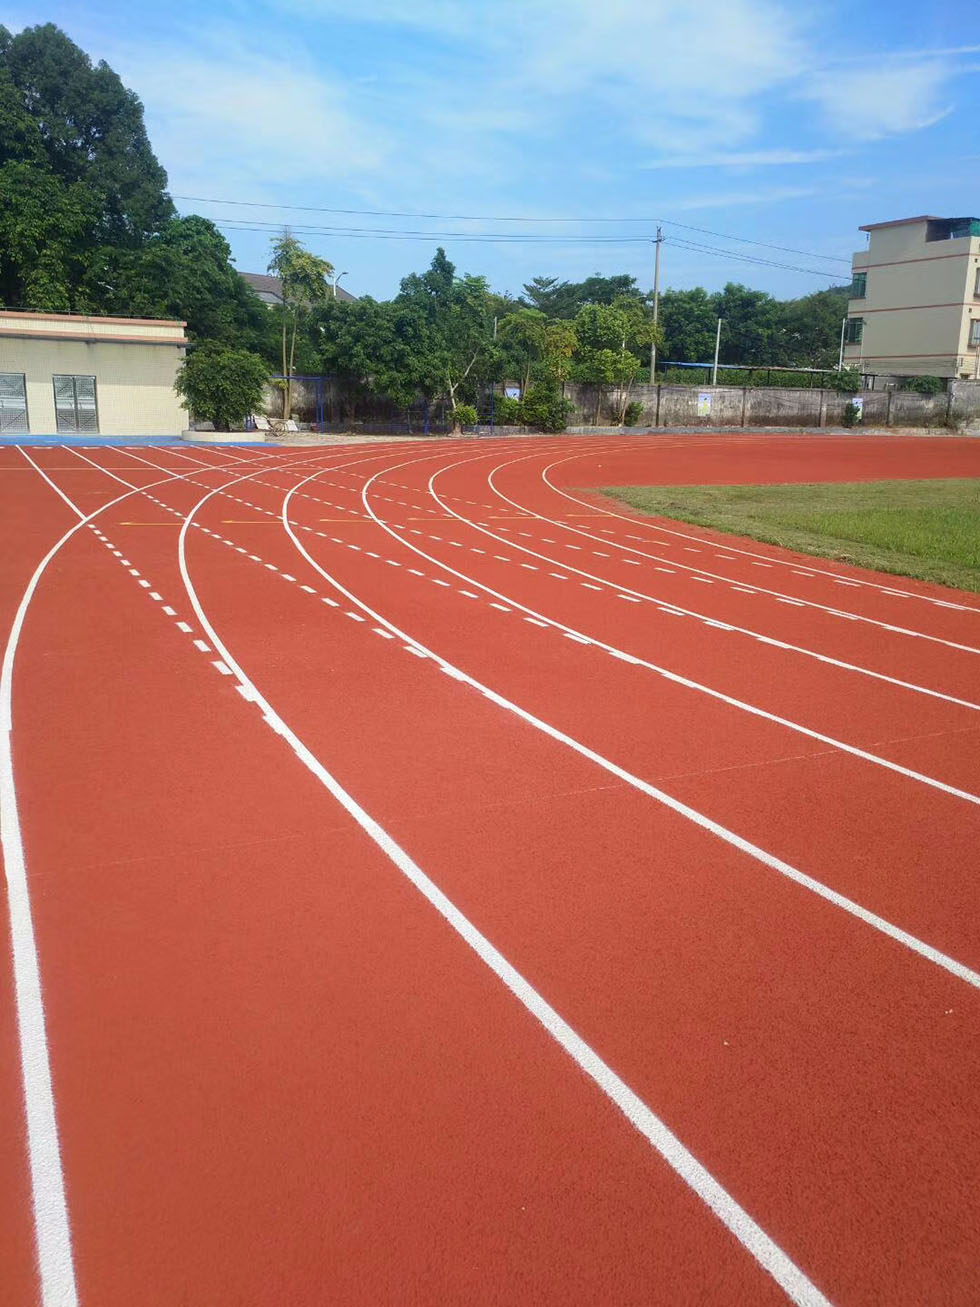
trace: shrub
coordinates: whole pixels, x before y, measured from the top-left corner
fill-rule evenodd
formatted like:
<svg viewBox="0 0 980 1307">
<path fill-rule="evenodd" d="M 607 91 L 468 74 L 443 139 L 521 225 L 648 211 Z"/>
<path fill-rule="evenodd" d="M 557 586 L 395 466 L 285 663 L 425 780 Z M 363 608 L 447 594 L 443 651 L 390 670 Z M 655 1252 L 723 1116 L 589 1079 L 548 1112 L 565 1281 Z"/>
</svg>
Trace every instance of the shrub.
<svg viewBox="0 0 980 1307">
<path fill-rule="evenodd" d="M 506 395 L 494 395 L 493 407 L 494 423 L 501 425 L 515 425 L 521 423 L 520 412 L 521 404 L 520 400 Z"/>
<path fill-rule="evenodd" d="M 550 381 L 542 381 L 530 387 L 520 405 L 520 414 L 522 422 L 529 427 L 548 432 L 558 432 L 566 429 L 568 416 L 574 406 L 561 395 L 558 383 Z"/>
<path fill-rule="evenodd" d="M 626 406 L 623 417 L 623 425 L 631 427 L 636 425 L 641 421 L 643 414 L 643 404 L 639 401 L 631 401 Z"/>
<path fill-rule="evenodd" d="M 862 390 L 863 376 L 857 369 L 847 368 L 831 374 L 828 378 L 827 387 L 841 393 L 855 393 Z"/>
<path fill-rule="evenodd" d="M 188 355 L 178 370 L 174 388 L 186 401 L 195 418 L 212 422 L 217 432 L 241 428 L 247 415 L 259 407 L 270 370 L 266 363 L 256 354 L 212 342 L 200 346 Z"/>
<path fill-rule="evenodd" d="M 462 403 L 457 405 L 453 415 L 454 426 L 463 427 L 471 427 L 477 425 L 477 410 L 473 405 L 466 403 Z"/>
<path fill-rule="evenodd" d="M 847 402 L 844 407 L 842 415 L 842 425 L 849 428 L 854 427 L 858 421 L 859 415 L 859 411 L 858 406 L 851 401 Z"/>
<path fill-rule="evenodd" d="M 905 391 L 928 395 L 933 395 L 945 391 L 947 387 L 946 380 L 940 377 L 927 375 L 906 378 L 902 386 Z"/>
</svg>

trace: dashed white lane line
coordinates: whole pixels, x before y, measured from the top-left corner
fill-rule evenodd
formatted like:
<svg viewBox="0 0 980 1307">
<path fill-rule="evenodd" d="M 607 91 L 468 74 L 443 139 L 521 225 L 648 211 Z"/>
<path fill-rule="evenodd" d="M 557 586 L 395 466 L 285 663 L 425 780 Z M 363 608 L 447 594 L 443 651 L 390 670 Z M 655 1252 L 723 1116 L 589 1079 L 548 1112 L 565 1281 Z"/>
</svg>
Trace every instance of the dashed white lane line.
<svg viewBox="0 0 980 1307">
<path fill-rule="evenodd" d="M 231 676 L 233 674 L 230 668 L 226 665 L 224 661 L 220 659 L 212 660 L 212 664 L 219 673 L 226 676 Z"/>
<path fill-rule="evenodd" d="M 162 602 L 162 595 L 155 591 L 151 591 L 149 595 L 150 599 L 157 602 Z"/>
<path fill-rule="evenodd" d="M 321 602 L 328 606 L 335 608 L 339 608 L 339 603 L 328 596 L 321 596 Z"/>
<path fill-rule="evenodd" d="M 345 610 L 345 615 L 352 620 L 359 622 L 364 622 L 365 618 L 361 615 L 350 610 Z"/>
<path fill-rule="evenodd" d="M 176 610 L 169 606 L 165 604 L 162 610 L 166 614 L 171 617 L 176 616 Z"/>
<path fill-rule="evenodd" d="M 195 638 L 193 641 L 194 646 L 203 653 L 207 653 L 210 652 L 210 648 L 203 639 Z"/>
<path fill-rule="evenodd" d="M 548 623 L 539 619 L 531 617 L 524 617 L 523 620 L 527 623 L 542 628 L 548 627 Z"/>
<path fill-rule="evenodd" d="M 394 637 L 392 633 L 381 627 L 374 626 L 372 629 L 374 633 L 385 639 L 392 640 Z"/>
<path fill-rule="evenodd" d="M 508 613 L 512 611 L 511 609 L 504 605 L 495 601 L 490 601 L 489 606 L 503 612 Z"/>
<path fill-rule="evenodd" d="M 184 621 L 178 621 L 176 624 L 178 628 L 185 633 L 191 633 L 193 628 L 189 624 Z"/>
</svg>

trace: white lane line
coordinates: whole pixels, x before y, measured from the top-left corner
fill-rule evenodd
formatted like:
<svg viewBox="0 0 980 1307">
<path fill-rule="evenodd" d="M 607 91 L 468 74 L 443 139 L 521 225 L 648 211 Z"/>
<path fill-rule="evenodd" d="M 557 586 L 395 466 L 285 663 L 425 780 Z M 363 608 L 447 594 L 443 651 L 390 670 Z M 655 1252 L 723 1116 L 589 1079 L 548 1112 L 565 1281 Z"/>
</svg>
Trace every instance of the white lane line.
<svg viewBox="0 0 980 1307">
<path fill-rule="evenodd" d="M 335 608 L 339 608 L 339 603 L 330 597 L 325 596 L 321 596 L 321 601 L 328 606 Z"/>
<path fill-rule="evenodd" d="M 360 614 L 346 609 L 345 613 L 350 619 L 359 622 L 364 622 L 366 619 Z"/>
<path fill-rule="evenodd" d="M 308 593 L 312 594 L 316 593 L 314 588 L 306 584 L 301 584 L 300 589 Z"/>
<path fill-rule="evenodd" d="M 176 615 L 176 610 L 170 606 L 164 606 L 162 610 L 165 614 L 172 617 Z"/>
<path fill-rule="evenodd" d="M 598 585 L 587 582 L 582 582 L 581 584 L 583 588 L 587 588 L 593 591 L 600 591 L 604 588 Z"/>
<path fill-rule="evenodd" d="M 345 790 L 271 706 L 237 664 L 204 613 L 188 572 L 185 547 L 187 528 L 204 499 L 186 516 L 179 540 L 179 565 L 188 596 L 201 624 L 241 683 L 251 689 L 266 721 L 376 845 L 430 903 L 589 1078 L 714 1213 L 798 1307 L 830 1307 L 829 1301 L 665 1124 L 601 1058 L 485 936 L 474 925 L 379 823 Z M 282 519 L 289 529 L 285 496 Z M 289 531 L 301 551 L 298 535 Z"/>
<path fill-rule="evenodd" d="M 668 680 L 708 696 L 737 709 L 771 722 L 865 761 L 980 807 L 980 796 L 963 790 L 781 716 L 646 660 L 639 660 L 643 667 Z M 541 615 L 534 609 L 442 563 L 451 574 L 479 585 L 485 593 L 508 602 L 515 608 L 527 614 Z M 733 625 L 717 623 L 720 629 L 750 635 L 762 644 L 801 653 L 798 647 Z M 660 611 L 668 615 L 686 616 L 693 615 L 702 621 L 707 620 L 687 610 L 658 605 Z M 435 500 L 452 514 L 452 510 L 436 493 L 432 483 L 438 473 L 434 473 L 429 482 L 429 490 Z M 369 478 L 362 490 L 362 501 L 371 513 L 367 495 L 371 482 Z M 419 547 L 401 539 L 402 544 L 423 557 L 430 558 Z M 593 645 L 612 653 L 612 646 L 593 636 Z M 980 705 L 958 700 L 952 701 L 979 712 Z M 919 687 L 905 686 L 941 698 L 949 697 Z M 560 621 L 550 623 L 560 630 L 574 630 Z M 893 681 L 882 674 L 866 672 L 871 676 L 888 681 Z M 822 655 L 810 654 L 820 661 L 836 662 Z M 400 539 L 389 528 L 388 532 L 395 540 Z"/>
<path fill-rule="evenodd" d="M 231 668 L 222 659 L 213 660 L 212 664 L 219 673 L 226 676 L 230 676 L 233 675 Z"/>
<path fill-rule="evenodd" d="M 191 633 L 193 628 L 189 624 L 184 621 L 178 621 L 176 624 L 178 628 L 185 633 Z"/>
<path fill-rule="evenodd" d="M 532 617 L 524 617 L 523 619 L 526 623 L 534 625 L 541 628 L 546 628 L 549 624 L 542 620 Z"/>
<path fill-rule="evenodd" d="M 394 636 L 387 630 L 381 627 L 376 626 L 371 629 L 378 635 L 389 640 L 394 639 Z"/>
<path fill-rule="evenodd" d="M 194 646 L 202 653 L 207 653 L 211 652 L 210 646 L 203 640 L 196 637 L 193 641 Z"/>
<path fill-rule="evenodd" d="M 149 581 L 141 577 L 138 581 L 139 586 L 145 589 L 149 589 L 151 585 Z"/>
<path fill-rule="evenodd" d="M 509 612 L 513 610 L 504 605 L 495 601 L 490 601 L 489 606 L 499 610 L 503 612 Z"/>
<path fill-rule="evenodd" d="M 149 597 L 154 601 L 158 602 L 162 602 L 162 595 L 155 591 L 150 591 Z"/>
</svg>

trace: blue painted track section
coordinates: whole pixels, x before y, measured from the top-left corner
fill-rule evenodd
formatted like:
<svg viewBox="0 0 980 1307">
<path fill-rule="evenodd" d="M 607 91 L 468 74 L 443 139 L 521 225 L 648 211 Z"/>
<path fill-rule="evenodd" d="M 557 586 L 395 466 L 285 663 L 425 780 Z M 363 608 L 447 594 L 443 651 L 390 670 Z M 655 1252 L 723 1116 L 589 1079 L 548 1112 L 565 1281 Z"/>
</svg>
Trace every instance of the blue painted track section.
<svg viewBox="0 0 980 1307">
<path fill-rule="evenodd" d="M 125 436 L 105 437 L 59 435 L 41 435 L 22 434 L 0 437 L 0 446 L 17 445 L 28 447 L 74 446 L 81 447 L 166 447 L 192 448 L 196 446 L 205 446 L 211 448 L 268 448 L 265 442 L 233 441 L 185 441 L 173 436 L 161 436 L 131 437 Z"/>
</svg>

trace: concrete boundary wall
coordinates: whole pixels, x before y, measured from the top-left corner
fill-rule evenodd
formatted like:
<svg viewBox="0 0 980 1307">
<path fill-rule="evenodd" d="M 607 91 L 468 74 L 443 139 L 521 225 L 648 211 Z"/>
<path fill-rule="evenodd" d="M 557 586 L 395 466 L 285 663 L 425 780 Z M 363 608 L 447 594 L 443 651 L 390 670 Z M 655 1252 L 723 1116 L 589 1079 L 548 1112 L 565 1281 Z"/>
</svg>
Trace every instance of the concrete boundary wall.
<svg viewBox="0 0 980 1307">
<path fill-rule="evenodd" d="M 692 386 L 636 384 L 630 392 L 630 400 L 643 406 L 637 427 L 840 427 L 846 405 L 853 399 L 863 400 L 862 426 L 929 427 L 954 426 L 980 429 L 980 382 L 960 381 L 952 383 L 948 391 L 932 396 L 897 390 L 867 390 L 851 395 L 825 389 L 760 387 Z M 571 427 L 614 426 L 618 413 L 616 390 L 610 387 L 597 407 L 596 387 L 569 383 L 564 391 L 575 407 L 569 419 Z"/>
</svg>

